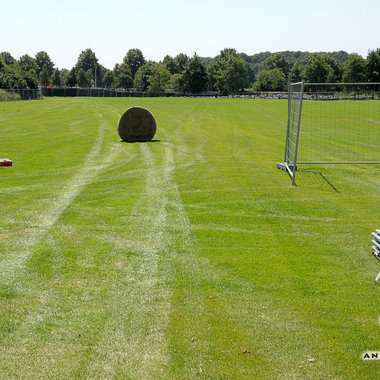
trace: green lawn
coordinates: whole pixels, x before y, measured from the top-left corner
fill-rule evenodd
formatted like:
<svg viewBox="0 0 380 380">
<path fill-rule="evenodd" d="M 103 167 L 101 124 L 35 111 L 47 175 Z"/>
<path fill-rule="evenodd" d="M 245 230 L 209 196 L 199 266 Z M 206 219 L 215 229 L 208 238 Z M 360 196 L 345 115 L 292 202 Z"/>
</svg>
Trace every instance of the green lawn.
<svg viewBox="0 0 380 380">
<path fill-rule="evenodd" d="M 85 98 L 52 98 L 39 101 L 0 103 L 0 156 L 12 158 L 14 167 L 0 167 L 0 379 L 118 378 L 143 379 L 378 379 L 380 361 L 365 362 L 361 358 L 362 352 L 380 350 L 380 288 L 372 284 L 380 266 L 371 255 L 370 232 L 379 227 L 380 166 L 304 166 L 297 173 L 297 187 L 292 187 L 288 175 L 276 169 L 276 162 L 282 160 L 287 112 L 287 101 L 242 99 L 125 98 L 117 99 Z M 154 115 L 158 126 L 155 141 L 148 143 L 121 143 L 116 131 L 117 121 L 124 110 L 131 105 L 148 107 Z"/>
<path fill-rule="evenodd" d="M 380 106 L 378 100 L 354 101 L 345 100 L 347 101 L 303 101 L 300 141 L 300 148 L 298 154 L 299 161 L 352 162 L 380 162 L 380 151 L 379 147 L 380 135 Z"/>
</svg>

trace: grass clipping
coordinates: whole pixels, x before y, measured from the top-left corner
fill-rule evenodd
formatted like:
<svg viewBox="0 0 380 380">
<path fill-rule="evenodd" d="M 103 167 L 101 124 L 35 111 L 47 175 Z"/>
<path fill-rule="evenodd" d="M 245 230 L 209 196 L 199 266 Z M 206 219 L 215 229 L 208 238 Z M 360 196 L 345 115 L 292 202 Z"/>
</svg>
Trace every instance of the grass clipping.
<svg viewBox="0 0 380 380">
<path fill-rule="evenodd" d="M 154 136 L 156 132 L 156 123 L 154 118 L 152 114 L 147 109 L 139 107 L 131 107 L 126 110 L 121 117 L 118 124 L 118 133 L 120 137 L 123 141 L 130 142 L 143 142 L 150 141 Z"/>
</svg>

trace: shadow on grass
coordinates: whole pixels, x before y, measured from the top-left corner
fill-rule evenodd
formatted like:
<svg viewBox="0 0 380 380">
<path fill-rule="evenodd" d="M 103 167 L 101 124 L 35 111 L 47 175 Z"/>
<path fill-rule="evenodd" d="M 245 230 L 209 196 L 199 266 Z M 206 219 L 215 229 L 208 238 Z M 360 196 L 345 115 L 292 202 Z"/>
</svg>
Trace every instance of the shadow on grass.
<svg viewBox="0 0 380 380">
<path fill-rule="evenodd" d="M 319 172 L 320 177 L 333 189 L 336 193 L 340 193 L 340 192 L 326 177 L 322 174 L 324 173 Z"/>
<path fill-rule="evenodd" d="M 303 170 L 305 174 L 311 174 L 315 176 L 317 176 L 325 183 L 336 193 L 340 193 L 340 191 L 334 185 L 323 173 L 318 171 L 309 170 L 305 169 L 307 170 Z"/>
<path fill-rule="evenodd" d="M 145 141 L 128 141 L 120 140 L 121 143 L 126 143 L 131 144 L 140 143 L 144 144 L 145 143 L 158 143 L 162 141 L 158 139 L 153 139 L 155 140 Z"/>
</svg>

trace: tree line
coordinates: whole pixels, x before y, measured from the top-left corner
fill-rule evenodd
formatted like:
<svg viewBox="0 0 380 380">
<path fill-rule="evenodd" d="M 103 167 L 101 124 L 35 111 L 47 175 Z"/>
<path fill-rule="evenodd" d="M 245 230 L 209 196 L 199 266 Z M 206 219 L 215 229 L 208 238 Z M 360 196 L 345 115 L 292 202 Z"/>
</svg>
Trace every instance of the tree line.
<svg viewBox="0 0 380 380">
<path fill-rule="evenodd" d="M 264 52 L 250 56 L 244 53 L 239 53 L 233 48 L 225 48 L 214 58 L 199 57 L 196 53 L 191 57 L 181 53 L 173 57 L 167 54 L 161 62 L 146 60 L 141 50 L 134 48 L 128 50 L 121 63 L 116 63 L 112 71 L 100 64 L 94 52 L 88 48 L 81 52 L 74 67 L 69 70 L 56 67 L 46 51 L 40 51 L 33 57 L 25 54 L 17 60 L 8 52 L 0 52 L 0 88 L 6 89 L 17 88 L 36 88 L 40 85 L 49 86 L 121 88 L 147 92 L 162 92 L 169 89 L 185 93 L 200 93 L 213 90 L 223 95 L 234 94 L 245 90 L 258 91 L 286 91 L 288 82 L 306 81 L 314 83 L 357 82 L 380 82 L 380 49 L 370 51 L 365 59 L 357 54 L 349 54 L 345 51 L 318 53 L 288 51 L 274 53 Z"/>
</svg>

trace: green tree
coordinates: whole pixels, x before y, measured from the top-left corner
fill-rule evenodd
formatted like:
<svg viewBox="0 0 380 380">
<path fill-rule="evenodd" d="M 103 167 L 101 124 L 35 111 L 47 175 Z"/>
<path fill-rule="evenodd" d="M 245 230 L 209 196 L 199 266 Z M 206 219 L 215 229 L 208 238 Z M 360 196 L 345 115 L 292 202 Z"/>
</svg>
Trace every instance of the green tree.
<svg viewBox="0 0 380 380">
<path fill-rule="evenodd" d="M 279 68 L 268 69 L 261 69 L 258 73 L 256 77 L 256 81 L 254 85 L 254 89 L 258 91 L 286 91 L 286 85 L 287 81 L 284 72 Z"/>
<path fill-rule="evenodd" d="M 205 66 L 195 52 L 193 57 L 187 63 L 183 72 L 182 77 L 180 81 L 180 87 L 184 92 L 189 93 L 199 93 L 206 90 L 208 78 Z"/>
<path fill-rule="evenodd" d="M 328 63 L 324 54 L 320 54 L 316 53 L 311 55 L 308 60 L 305 66 L 303 74 L 305 81 L 312 83 L 326 83 L 330 72 L 330 67 Z"/>
<path fill-rule="evenodd" d="M 149 83 L 149 78 L 152 74 L 154 70 L 154 66 L 155 62 L 152 61 L 148 61 L 140 67 L 136 73 L 134 81 L 134 88 L 135 86 L 138 91 L 148 91 Z"/>
<path fill-rule="evenodd" d="M 290 69 L 290 64 L 289 62 L 283 53 L 274 53 L 269 56 L 262 62 L 261 67 L 262 69 L 271 70 L 278 68 L 279 69 L 284 73 L 286 79 L 288 77 Z"/>
<path fill-rule="evenodd" d="M 366 81 L 367 68 L 366 67 L 366 60 L 358 54 L 350 54 L 347 60 L 343 66 L 343 73 L 342 78 L 343 82 L 348 83 L 362 82 Z"/>
<path fill-rule="evenodd" d="M 71 87 L 75 87 L 77 84 L 77 73 L 75 68 L 72 68 L 69 72 L 66 78 L 66 83 L 65 81 L 66 86 Z"/>
<path fill-rule="evenodd" d="M 38 86 L 38 81 L 36 75 L 34 71 L 28 71 L 24 72 L 21 72 L 21 76 L 22 76 L 26 83 L 27 88 L 34 89 L 36 89 Z"/>
<path fill-rule="evenodd" d="M 336 83 L 341 81 L 342 77 L 342 65 L 333 54 L 329 53 L 326 56 L 326 61 L 329 66 L 329 73 L 327 78 L 327 82 L 332 83 Z"/>
<path fill-rule="evenodd" d="M 104 87 L 109 88 L 113 86 L 114 80 L 114 75 L 112 71 L 107 69 L 104 73 L 102 79 L 103 88 Z"/>
<path fill-rule="evenodd" d="M 95 83 L 95 74 L 97 78 L 99 69 L 100 71 L 100 66 L 97 58 L 94 52 L 89 48 L 87 48 L 80 53 L 78 57 L 77 62 L 75 66 L 77 72 L 78 82 L 79 85 L 79 70 L 83 70 L 87 79 L 86 78 L 84 86 L 89 86 L 93 83 Z M 90 77 L 90 72 L 91 74 L 91 80 Z"/>
<path fill-rule="evenodd" d="M 244 89 L 244 88 L 248 83 L 248 70 L 245 62 L 237 53 L 235 49 L 228 49 L 228 48 L 221 51 L 220 55 L 216 57 L 213 65 L 210 70 L 210 74 L 214 87 L 223 95 L 227 95 L 232 94 Z"/>
<path fill-rule="evenodd" d="M 380 82 L 380 48 L 373 51 L 370 51 L 367 57 L 367 78 L 369 82 Z"/>
<path fill-rule="evenodd" d="M 169 71 L 165 65 L 161 63 L 154 63 L 152 66 L 152 73 L 149 75 L 148 80 L 148 91 L 152 93 L 155 93 L 162 92 L 166 89 L 171 76 Z"/>
<path fill-rule="evenodd" d="M 50 71 L 48 67 L 47 66 L 43 66 L 42 70 L 39 75 L 39 82 L 43 85 L 47 85 L 51 82 L 52 78 L 52 74 L 50 74 Z"/>
<path fill-rule="evenodd" d="M 113 72 L 112 71 L 105 67 L 100 64 L 99 63 L 98 68 L 96 71 L 96 79 L 94 76 L 93 81 L 93 83 L 96 84 L 96 87 L 109 87 L 112 85 L 112 81 L 106 85 L 105 82 L 105 77 L 107 80 L 107 76 L 109 80 L 109 73 Z"/>
<path fill-rule="evenodd" d="M 52 80 L 52 84 L 57 87 L 61 86 L 61 74 L 59 69 L 57 68 L 56 68 L 53 73 Z"/>
<path fill-rule="evenodd" d="M 18 62 L 18 65 L 22 71 L 27 72 L 31 71 L 36 72 L 36 62 L 34 58 L 26 54 L 22 56 L 21 56 Z"/>
<path fill-rule="evenodd" d="M 86 87 L 88 83 L 87 82 L 88 80 L 86 76 L 86 72 L 81 68 L 82 69 L 77 70 L 76 74 L 77 82 L 78 86 L 82 87 Z"/>
<path fill-rule="evenodd" d="M 178 73 L 177 68 L 176 62 L 175 62 L 174 58 L 169 55 L 166 55 L 163 60 L 162 62 L 167 68 L 171 74 L 175 74 Z"/>
<path fill-rule="evenodd" d="M 248 73 L 248 82 L 253 83 L 255 81 L 255 77 L 257 73 L 255 70 L 254 65 L 252 63 L 246 62 Z"/>
<path fill-rule="evenodd" d="M 132 75 L 130 69 L 128 65 L 124 63 L 120 64 L 116 64 L 113 70 L 115 85 L 118 88 L 130 88 L 133 86 L 133 82 Z"/>
<path fill-rule="evenodd" d="M 79 54 L 75 67 L 78 72 L 81 69 L 86 72 L 89 70 L 92 70 L 94 75 L 95 68 L 99 69 L 98 68 L 98 60 L 94 52 L 89 48 L 88 48 L 84 50 Z"/>
<path fill-rule="evenodd" d="M 297 61 L 291 68 L 289 72 L 289 76 L 288 79 L 290 83 L 294 83 L 299 82 L 302 80 L 302 71 L 300 66 Z"/>
<path fill-rule="evenodd" d="M 16 63 L 16 61 L 14 57 L 8 52 L 0 52 L 0 56 L 2 57 L 3 62 L 7 65 L 12 65 Z"/>
<path fill-rule="evenodd" d="M 176 73 L 174 74 L 172 74 L 169 80 L 168 84 L 168 88 L 171 89 L 178 91 L 181 91 L 181 86 L 182 74 Z"/>
<path fill-rule="evenodd" d="M 93 87 L 95 83 L 94 74 L 94 70 L 91 69 L 87 70 L 87 71 L 85 75 L 86 77 L 86 86 L 91 87 Z"/>
<path fill-rule="evenodd" d="M 27 85 L 27 88 L 31 88 L 32 89 L 37 88 L 38 84 L 37 76 L 36 75 L 36 66 L 34 58 L 33 58 L 28 55 L 22 55 L 15 66 L 17 66 L 19 71 L 19 75 L 23 77 Z"/>
<path fill-rule="evenodd" d="M 45 83 L 45 84 L 50 82 L 54 69 L 54 64 L 47 53 L 44 51 L 40 51 L 35 55 L 36 71 L 37 77 L 40 83 Z"/>
<path fill-rule="evenodd" d="M 11 65 L 7 65 L 3 64 L 3 66 L 0 70 L 0 88 L 10 89 L 23 88 L 28 88 L 28 85 L 26 81 L 19 68 L 12 64 Z"/>
<path fill-rule="evenodd" d="M 134 49 L 129 49 L 125 56 L 123 60 L 123 63 L 127 65 L 130 71 L 132 78 L 134 78 L 137 71 L 145 62 L 146 61 L 143 54 L 140 49 L 132 48 Z"/>
<path fill-rule="evenodd" d="M 63 86 L 67 84 L 67 79 L 70 71 L 67 69 L 64 68 L 60 70 L 60 74 L 61 84 Z"/>
<path fill-rule="evenodd" d="M 185 54 L 183 53 L 179 53 L 175 58 L 174 56 L 175 71 L 172 73 L 183 73 L 184 70 L 189 59 L 189 57 Z"/>
</svg>

